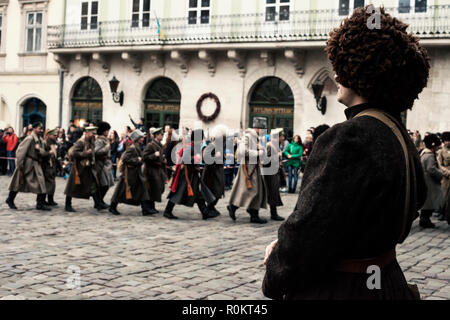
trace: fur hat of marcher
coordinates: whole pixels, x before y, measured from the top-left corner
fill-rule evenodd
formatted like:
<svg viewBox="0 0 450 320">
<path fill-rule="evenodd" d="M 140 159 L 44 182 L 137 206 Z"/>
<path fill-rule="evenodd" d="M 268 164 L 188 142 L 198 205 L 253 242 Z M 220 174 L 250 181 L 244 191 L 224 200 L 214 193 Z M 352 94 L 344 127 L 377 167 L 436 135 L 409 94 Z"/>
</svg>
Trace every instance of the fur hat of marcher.
<svg viewBox="0 0 450 320">
<path fill-rule="evenodd" d="M 98 124 L 98 128 L 97 132 L 100 134 L 102 134 L 106 131 L 110 130 L 111 128 L 110 124 L 106 122 L 101 122 Z"/>
<path fill-rule="evenodd" d="M 423 140 L 426 147 L 426 148 L 430 149 L 434 147 L 437 147 L 441 145 L 441 141 L 440 140 L 437 136 L 436 134 L 429 134 Z"/>
<path fill-rule="evenodd" d="M 140 138 L 144 137 L 144 133 L 138 129 L 134 130 L 130 135 L 130 137 L 133 141 L 134 142 L 138 141 Z"/>
<path fill-rule="evenodd" d="M 442 141 L 450 141 L 450 132 L 448 131 L 444 132 L 442 134 Z"/>
</svg>

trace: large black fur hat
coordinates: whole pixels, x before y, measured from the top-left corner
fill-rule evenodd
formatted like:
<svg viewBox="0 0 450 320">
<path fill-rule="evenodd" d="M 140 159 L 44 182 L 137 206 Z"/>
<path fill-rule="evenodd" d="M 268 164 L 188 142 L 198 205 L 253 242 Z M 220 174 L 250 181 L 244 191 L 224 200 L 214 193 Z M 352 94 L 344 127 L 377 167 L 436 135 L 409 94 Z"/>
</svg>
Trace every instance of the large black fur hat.
<svg viewBox="0 0 450 320">
<path fill-rule="evenodd" d="M 111 129 L 111 127 L 109 123 L 105 122 L 100 122 L 97 127 L 98 127 L 97 131 L 100 135 L 104 133 L 106 131 Z"/>
<path fill-rule="evenodd" d="M 448 131 L 444 132 L 442 134 L 442 141 L 450 141 L 450 132 Z"/>
<path fill-rule="evenodd" d="M 423 139 L 425 140 L 423 140 L 426 147 L 426 148 L 430 149 L 434 147 L 437 147 L 441 145 L 441 142 L 437 135 L 433 134 L 430 134 Z"/>
</svg>

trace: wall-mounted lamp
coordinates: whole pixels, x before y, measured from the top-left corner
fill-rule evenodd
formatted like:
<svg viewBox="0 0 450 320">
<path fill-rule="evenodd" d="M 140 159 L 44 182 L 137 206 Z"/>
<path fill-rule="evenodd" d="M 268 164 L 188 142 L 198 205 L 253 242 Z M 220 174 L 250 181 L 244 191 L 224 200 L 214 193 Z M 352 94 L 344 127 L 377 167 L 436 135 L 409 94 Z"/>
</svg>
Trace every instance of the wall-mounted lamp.
<svg viewBox="0 0 450 320">
<path fill-rule="evenodd" d="M 327 106 L 327 101 L 325 96 L 322 97 L 322 93 L 324 88 L 324 83 L 321 82 L 317 80 L 312 84 L 312 88 L 316 102 L 316 106 L 319 111 L 324 115 L 325 115 Z"/>
<path fill-rule="evenodd" d="M 122 90 L 120 93 L 116 92 L 120 82 L 115 76 L 109 81 L 111 92 L 113 97 L 113 101 L 116 103 L 120 103 L 120 106 L 124 105 L 123 104 L 124 98 L 124 94 Z"/>
</svg>

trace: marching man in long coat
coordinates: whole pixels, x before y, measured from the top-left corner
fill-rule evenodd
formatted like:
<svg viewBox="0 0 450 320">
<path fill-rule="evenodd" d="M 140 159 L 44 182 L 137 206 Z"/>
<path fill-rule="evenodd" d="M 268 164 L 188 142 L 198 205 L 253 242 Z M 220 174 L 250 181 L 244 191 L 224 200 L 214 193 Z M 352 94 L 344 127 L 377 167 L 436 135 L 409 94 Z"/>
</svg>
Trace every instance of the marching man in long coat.
<svg viewBox="0 0 450 320">
<path fill-rule="evenodd" d="M 261 171 L 261 158 L 265 152 L 259 141 L 260 129 L 266 129 L 265 124 L 258 118 L 254 118 L 253 125 L 253 129 L 248 129 L 245 131 L 244 142 L 239 148 L 239 155 L 241 159 L 237 176 L 231 192 L 230 203 L 227 207 L 230 216 L 235 222 L 236 218 L 235 213 L 240 206 L 246 208 L 251 217 L 250 222 L 264 224 L 268 221 L 259 217 L 259 210 L 262 208 L 267 208 L 267 193 L 265 183 Z"/>
<path fill-rule="evenodd" d="M 450 132 L 444 132 L 442 135 L 442 139 L 443 145 L 442 149 L 438 153 L 437 160 L 440 168 L 443 174 L 443 177 L 441 182 L 443 197 L 442 215 L 442 219 L 447 219 L 447 221 L 450 225 Z"/>
<path fill-rule="evenodd" d="M 118 204 L 121 203 L 137 206 L 141 206 L 143 216 L 151 215 L 148 203 L 150 199 L 147 189 L 147 185 L 145 177 L 142 171 L 143 158 L 144 156 L 141 148 L 144 141 L 144 133 L 137 129 L 130 134 L 133 144 L 129 145 L 120 160 L 118 169 L 122 173 L 111 200 L 111 204 L 109 210 L 113 215 L 120 215 L 120 213 L 117 209 Z"/>
<path fill-rule="evenodd" d="M 220 125 L 212 129 L 212 137 L 213 141 L 208 144 L 203 150 L 203 157 L 206 163 L 202 174 L 202 180 L 215 196 L 216 200 L 208 205 L 209 211 L 219 217 L 220 213 L 215 207 L 220 199 L 225 196 L 225 180 L 224 169 L 225 155 L 224 151 L 226 148 L 226 128 Z M 209 155 L 210 161 L 214 159 L 214 163 L 208 163 L 205 158 Z"/>
<path fill-rule="evenodd" d="M 43 132 L 43 127 L 42 123 L 33 123 L 33 133 L 28 136 L 20 143 L 16 153 L 16 167 L 9 188 L 10 192 L 6 202 L 10 208 L 16 210 L 17 208 L 14 202 L 16 195 L 20 192 L 37 194 L 36 210 L 50 211 L 52 209 L 45 205 L 46 186 L 45 179 L 41 164 L 44 158 L 48 156 L 48 155 L 43 146 L 43 140 L 41 136 Z"/>
<path fill-rule="evenodd" d="M 85 129 L 85 133 L 74 145 L 72 151 L 69 150 L 69 157 L 71 157 L 73 162 L 73 167 L 65 189 L 66 198 L 65 211 L 70 212 L 75 212 L 72 206 L 72 198 L 88 199 L 92 196 L 94 203 L 94 207 L 98 210 L 106 209 L 107 207 L 100 202 L 98 177 L 95 168 L 95 134 L 98 128 L 96 127 L 88 127 Z"/>
<path fill-rule="evenodd" d="M 217 217 L 218 216 L 208 210 L 207 205 L 215 201 L 215 197 L 201 179 L 200 170 L 201 147 L 204 135 L 202 130 L 192 130 L 190 143 L 183 147 L 179 152 L 175 174 L 168 197 L 169 199 L 164 212 L 164 216 L 169 219 L 179 219 L 173 213 L 173 209 L 177 203 L 185 206 L 192 207 L 196 204 L 200 210 L 203 220 Z"/>
<path fill-rule="evenodd" d="M 47 156 L 42 163 L 42 168 L 45 178 L 47 198 L 47 202 L 45 204 L 49 206 L 57 206 L 57 204 L 54 200 L 54 195 L 56 187 L 56 183 L 55 181 L 57 170 L 57 141 L 56 143 L 58 129 L 56 128 L 47 132 L 46 138 L 43 142 L 43 147 L 47 155 Z"/>
<path fill-rule="evenodd" d="M 152 140 L 145 148 L 143 156 L 145 164 L 144 171 L 147 183 L 147 187 L 150 197 L 149 206 L 151 215 L 159 213 L 155 207 L 155 202 L 161 202 L 161 196 L 162 196 L 167 178 L 165 167 L 165 162 L 163 148 L 161 141 L 163 137 L 163 128 L 156 129 L 154 128 L 150 131 L 154 138 Z"/>
<path fill-rule="evenodd" d="M 104 198 L 110 187 L 114 186 L 114 180 L 112 172 L 113 168 L 111 157 L 111 148 L 110 143 L 108 137 L 111 126 L 106 122 L 100 122 L 98 125 L 98 135 L 95 141 L 95 165 L 99 183 L 99 201 L 106 207 L 110 207 L 104 202 Z"/>
<path fill-rule="evenodd" d="M 283 206 L 283 202 L 282 202 L 279 189 L 280 187 L 280 170 L 282 170 L 281 165 L 281 154 L 279 146 L 279 134 L 281 134 L 284 129 L 273 129 L 270 136 L 270 140 L 267 144 L 266 148 L 266 152 L 269 162 L 263 165 L 265 171 L 263 176 L 267 190 L 268 199 L 268 203 L 270 207 L 271 219 L 277 221 L 282 221 L 285 219 L 278 215 L 277 208 L 279 206 Z"/>
</svg>

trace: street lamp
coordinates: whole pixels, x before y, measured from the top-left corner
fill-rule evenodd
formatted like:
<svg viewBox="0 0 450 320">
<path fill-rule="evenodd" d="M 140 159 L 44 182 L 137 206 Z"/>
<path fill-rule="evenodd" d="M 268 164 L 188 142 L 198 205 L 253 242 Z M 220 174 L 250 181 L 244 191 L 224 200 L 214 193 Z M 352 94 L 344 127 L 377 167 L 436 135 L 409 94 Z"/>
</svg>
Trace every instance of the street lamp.
<svg viewBox="0 0 450 320">
<path fill-rule="evenodd" d="M 124 98 L 124 94 L 122 90 L 120 93 L 116 92 L 120 82 L 115 76 L 109 81 L 111 92 L 113 97 L 113 101 L 116 103 L 120 103 L 120 106 L 124 105 L 123 104 Z"/>
<path fill-rule="evenodd" d="M 325 115 L 327 106 L 327 100 L 325 96 L 322 97 L 322 93 L 324 88 L 324 83 L 323 83 L 318 80 L 317 80 L 312 84 L 312 88 L 316 102 L 316 106 L 319 111 L 324 115 Z"/>
</svg>

